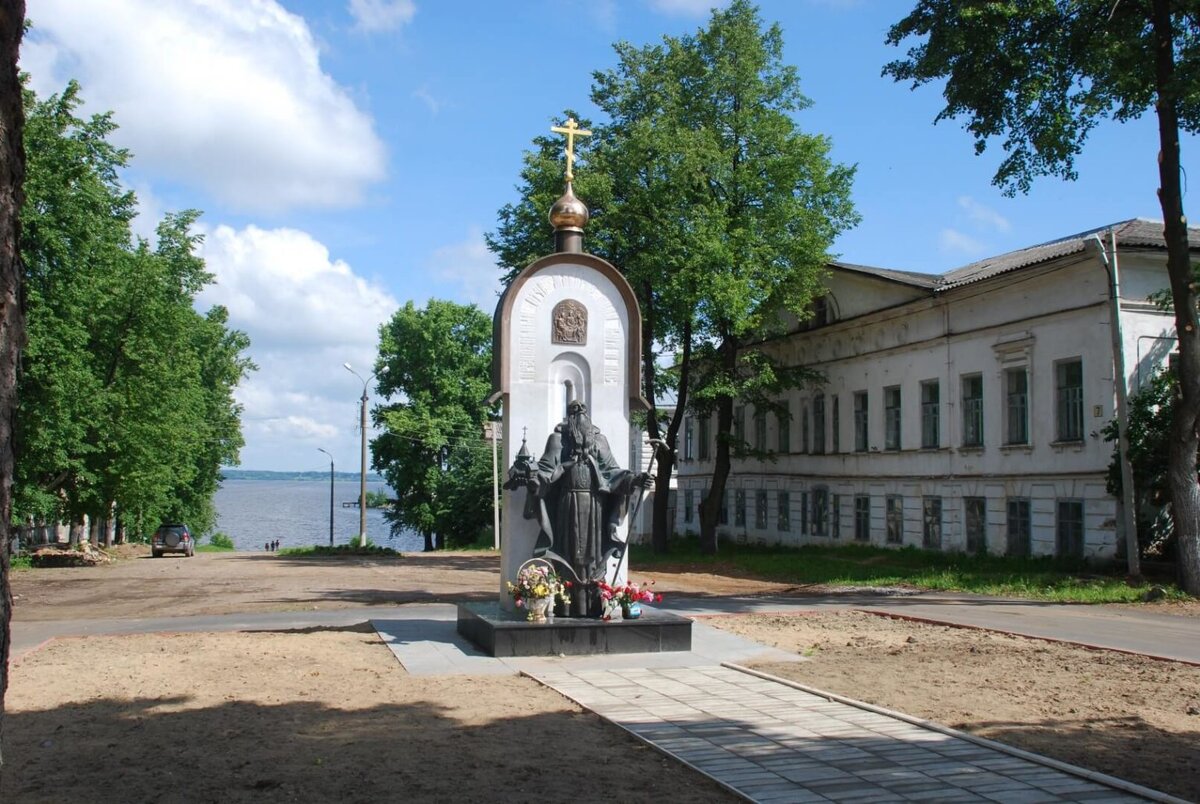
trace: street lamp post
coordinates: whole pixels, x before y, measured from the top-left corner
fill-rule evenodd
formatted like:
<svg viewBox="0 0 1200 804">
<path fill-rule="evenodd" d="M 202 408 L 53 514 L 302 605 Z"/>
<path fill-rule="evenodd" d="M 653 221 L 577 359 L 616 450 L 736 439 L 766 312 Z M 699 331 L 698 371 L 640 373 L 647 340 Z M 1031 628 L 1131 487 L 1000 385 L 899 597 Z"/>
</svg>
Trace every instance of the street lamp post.
<svg viewBox="0 0 1200 804">
<path fill-rule="evenodd" d="M 377 372 L 365 379 L 352 368 L 349 363 L 343 363 L 346 369 L 363 382 L 360 413 L 361 445 L 360 494 L 359 500 L 360 522 L 360 529 L 359 546 L 365 548 L 367 539 L 366 520 L 366 482 L 365 478 L 367 467 L 367 417 L 368 387 L 371 381 L 381 374 L 386 373 L 387 367 L 383 367 Z"/>
<path fill-rule="evenodd" d="M 329 527 L 329 533 L 330 547 L 333 548 L 334 546 L 334 460 L 332 454 L 322 448 L 316 448 L 320 451 L 330 457 L 330 504 Z"/>
</svg>

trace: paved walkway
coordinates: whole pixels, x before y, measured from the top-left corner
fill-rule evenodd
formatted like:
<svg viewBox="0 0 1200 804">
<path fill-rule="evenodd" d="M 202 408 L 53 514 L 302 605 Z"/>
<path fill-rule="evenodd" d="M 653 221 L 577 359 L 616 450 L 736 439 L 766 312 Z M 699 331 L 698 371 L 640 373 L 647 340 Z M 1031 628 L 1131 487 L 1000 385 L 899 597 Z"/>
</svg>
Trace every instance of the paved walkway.
<svg viewBox="0 0 1200 804">
<path fill-rule="evenodd" d="M 433 605 L 409 608 L 403 618 L 371 620 L 383 639 L 410 674 L 526 674 L 750 800 L 768 802 L 881 802 L 904 801 L 987 802 L 1180 801 L 1154 791 L 909 718 L 742 669 L 738 664 L 764 660 L 803 661 L 800 656 L 770 648 L 695 622 L 691 652 L 580 657 L 494 658 L 484 655 L 456 634 L 453 608 Z"/>
</svg>

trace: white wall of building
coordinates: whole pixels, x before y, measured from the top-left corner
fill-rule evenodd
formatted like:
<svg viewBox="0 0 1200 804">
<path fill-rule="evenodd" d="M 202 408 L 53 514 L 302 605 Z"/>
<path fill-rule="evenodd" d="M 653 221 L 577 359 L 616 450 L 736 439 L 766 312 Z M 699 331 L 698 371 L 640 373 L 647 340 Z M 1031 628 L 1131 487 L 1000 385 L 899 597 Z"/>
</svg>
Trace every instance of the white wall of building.
<svg viewBox="0 0 1200 804">
<path fill-rule="evenodd" d="M 887 498 L 900 498 L 903 546 L 925 544 L 925 501 L 941 503 L 940 549 L 966 550 L 967 498 L 983 498 L 986 515 L 981 535 L 989 553 L 1008 553 L 1010 501 L 1017 515 L 1028 504 L 1028 549 L 1032 555 L 1055 555 L 1060 534 L 1074 534 L 1076 514 L 1082 513 L 1082 556 L 1099 560 L 1114 558 L 1119 541 L 1117 501 L 1105 491 L 1105 475 L 1114 447 L 1100 435 L 1116 412 L 1107 274 L 1099 256 L 1086 251 L 966 284 L 932 291 L 855 271 L 834 270 L 827 286 L 841 320 L 769 343 L 763 347 L 785 361 L 822 370 L 827 380 L 821 388 L 793 390 L 782 396 L 791 411 L 786 452 L 781 443 L 778 416 L 767 414 L 766 445 L 775 459 L 734 458 L 727 494 L 728 518 L 718 532 L 731 541 L 793 544 L 855 542 L 855 497 L 869 498 L 869 543 L 887 545 Z M 1171 351 L 1172 320 L 1146 299 L 1167 284 L 1163 252 L 1129 250 L 1121 253 L 1122 340 L 1130 389 Z M 699 532 L 698 507 L 713 468 L 715 416 L 706 451 L 699 443 L 700 425 L 693 420 L 692 455 L 684 454 L 679 471 L 676 528 L 679 533 Z M 1027 442 L 1009 445 L 1007 382 L 1010 372 L 1024 372 L 1027 385 Z M 965 443 L 964 376 L 982 381 L 983 444 Z M 938 444 L 923 444 L 922 384 L 937 384 Z M 885 388 L 900 389 L 900 449 L 889 449 L 886 436 Z M 867 449 L 855 450 L 855 394 L 862 391 L 868 400 Z M 1082 399 L 1071 408 L 1083 417 L 1067 417 L 1071 438 L 1060 437 L 1060 398 Z M 813 400 L 820 394 L 824 401 L 824 454 L 818 454 Z M 821 528 L 814 520 L 814 498 L 840 504 Z M 746 438 L 753 444 L 755 433 L 753 409 L 745 406 Z M 746 496 L 746 522 L 738 524 L 735 501 L 739 491 Z M 767 522 L 756 516 L 761 492 L 766 492 Z M 1082 383 L 1074 390 L 1074 363 L 1079 364 Z M 837 398 L 837 437 L 832 419 Z"/>
</svg>

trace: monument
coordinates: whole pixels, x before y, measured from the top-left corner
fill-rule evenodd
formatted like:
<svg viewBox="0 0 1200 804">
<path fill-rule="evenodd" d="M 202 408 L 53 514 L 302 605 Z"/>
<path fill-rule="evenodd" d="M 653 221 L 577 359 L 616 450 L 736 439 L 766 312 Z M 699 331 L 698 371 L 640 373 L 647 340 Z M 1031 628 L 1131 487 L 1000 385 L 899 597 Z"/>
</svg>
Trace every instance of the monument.
<svg viewBox="0 0 1200 804">
<path fill-rule="evenodd" d="M 503 403 L 503 462 L 508 468 L 501 529 L 502 558 L 498 613 L 494 618 L 474 606 L 459 606 L 459 631 L 496 655 L 520 655 L 690 649 L 690 620 L 655 611 L 643 621 L 605 620 L 599 584 L 620 585 L 627 579 L 628 512 L 649 483 L 649 476 L 627 465 L 633 412 L 650 408 L 641 395 L 641 321 L 638 302 L 627 280 L 611 263 L 583 251 L 583 234 L 590 212 L 573 191 L 574 138 L 590 135 L 571 119 L 551 130 L 566 135 L 565 191 L 549 211 L 556 251 L 531 263 L 512 280 L 499 301 L 493 321 L 493 401 Z M 569 604 L 559 603 L 549 625 L 526 623 L 506 589 L 531 558 L 553 568 L 570 585 Z M 534 456 L 529 444 L 544 445 Z"/>
</svg>

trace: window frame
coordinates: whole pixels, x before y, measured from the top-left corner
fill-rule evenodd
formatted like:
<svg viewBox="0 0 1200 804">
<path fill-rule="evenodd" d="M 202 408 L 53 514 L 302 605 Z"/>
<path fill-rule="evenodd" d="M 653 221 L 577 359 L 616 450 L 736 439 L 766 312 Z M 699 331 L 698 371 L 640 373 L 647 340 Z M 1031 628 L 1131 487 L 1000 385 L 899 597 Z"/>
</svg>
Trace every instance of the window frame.
<svg viewBox="0 0 1200 804">
<path fill-rule="evenodd" d="M 1083 363 L 1081 356 L 1054 362 L 1055 382 L 1055 404 L 1056 442 L 1079 442 L 1084 440 L 1084 414 L 1083 391 L 1084 386 Z M 1072 368 L 1077 369 L 1077 377 L 1067 378 L 1063 375 Z M 1066 379 L 1077 379 L 1077 385 L 1066 385 Z"/>
<path fill-rule="evenodd" d="M 883 388 L 884 404 L 884 450 L 889 451 L 900 451 L 902 447 L 902 425 L 903 421 L 902 388 L 899 384 Z"/>
<path fill-rule="evenodd" d="M 854 392 L 854 436 L 855 452 L 867 452 L 869 448 L 869 394 L 866 390 Z"/>
<path fill-rule="evenodd" d="M 1005 446 L 1026 446 L 1030 445 L 1029 386 L 1029 366 L 1006 367 L 1003 374 L 1004 378 Z M 1013 391 L 1013 381 L 1020 377 L 1023 388 Z"/>
<path fill-rule="evenodd" d="M 937 378 L 920 382 L 921 412 L 921 445 L 923 449 L 940 449 L 940 382 Z M 932 400 L 928 400 L 929 392 L 932 388 Z"/>
<path fill-rule="evenodd" d="M 922 498 L 922 545 L 924 549 L 939 550 L 943 549 L 943 498 L 939 495 L 927 495 Z"/>
<path fill-rule="evenodd" d="M 823 393 L 817 393 L 812 397 L 813 435 L 813 454 L 820 455 L 825 454 L 826 443 L 825 420 L 825 397 Z"/>
<path fill-rule="evenodd" d="M 885 495 L 885 544 L 904 545 L 903 495 Z"/>
<path fill-rule="evenodd" d="M 854 541 L 870 543 L 870 495 L 854 495 Z"/>
<path fill-rule="evenodd" d="M 984 382 L 982 373 L 963 374 L 960 379 L 960 385 L 963 419 L 962 446 L 972 448 L 980 448 L 984 446 Z M 969 396 L 968 384 L 976 385 Z"/>
</svg>

